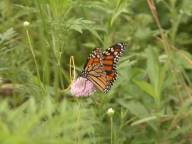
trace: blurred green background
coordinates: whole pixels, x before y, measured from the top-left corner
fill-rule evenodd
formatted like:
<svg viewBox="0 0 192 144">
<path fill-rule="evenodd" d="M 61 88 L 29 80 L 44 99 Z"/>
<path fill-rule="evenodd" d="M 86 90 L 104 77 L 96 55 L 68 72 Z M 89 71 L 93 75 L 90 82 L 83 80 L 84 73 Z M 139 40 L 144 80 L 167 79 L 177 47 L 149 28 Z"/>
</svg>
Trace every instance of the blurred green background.
<svg viewBox="0 0 192 144">
<path fill-rule="evenodd" d="M 154 6 L 149 0 L 72 0 L 1 0 L 0 3 L 0 144 L 7 144 L 118 144 L 188 144 L 192 143 L 192 55 L 192 0 L 154 0 Z M 77 98 L 70 95 L 68 88 L 71 82 L 70 75 L 70 57 L 74 56 L 76 71 L 79 75 L 87 58 L 93 48 L 99 47 L 103 50 L 120 41 L 128 43 L 125 54 L 123 55 L 117 68 L 119 75 L 112 88 L 108 94 L 96 93 L 90 97 L 82 98 Z M 148 7 L 156 7 L 159 23 L 157 24 L 153 16 L 155 10 Z M 112 108 L 116 112 L 111 116 L 107 115 L 108 108 Z M 26 20 L 31 24 L 27 26 L 22 25 Z"/>
</svg>

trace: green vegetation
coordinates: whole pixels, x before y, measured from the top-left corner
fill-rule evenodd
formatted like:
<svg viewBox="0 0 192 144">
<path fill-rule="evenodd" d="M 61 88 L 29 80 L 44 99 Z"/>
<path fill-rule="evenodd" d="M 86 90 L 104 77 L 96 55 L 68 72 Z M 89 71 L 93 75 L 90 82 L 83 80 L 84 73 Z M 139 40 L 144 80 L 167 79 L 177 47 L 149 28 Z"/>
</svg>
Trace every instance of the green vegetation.
<svg viewBox="0 0 192 144">
<path fill-rule="evenodd" d="M 1 0 L 0 3 L 0 144 L 110 144 L 187 144 L 192 143 L 192 32 L 192 0 L 154 0 L 154 5 L 152 0 L 34 0 Z M 112 88 L 108 94 L 96 93 L 90 97 L 82 98 L 77 98 L 70 95 L 68 88 L 71 82 L 70 71 L 70 59 L 73 55 L 77 74 L 80 74 L 87 57 L 94 47 L 100 47 L 104 50 L 113 44 L 120 41 L 128 43 L 125 54 L 121 59 L 118 68 L 119 75 Z M 115 113 L 111 115 L 106 114 L 109 108 L 113 108 Z M 25 20 L 29 22 L 29 25 L 24 25 Z"/>
</svg>

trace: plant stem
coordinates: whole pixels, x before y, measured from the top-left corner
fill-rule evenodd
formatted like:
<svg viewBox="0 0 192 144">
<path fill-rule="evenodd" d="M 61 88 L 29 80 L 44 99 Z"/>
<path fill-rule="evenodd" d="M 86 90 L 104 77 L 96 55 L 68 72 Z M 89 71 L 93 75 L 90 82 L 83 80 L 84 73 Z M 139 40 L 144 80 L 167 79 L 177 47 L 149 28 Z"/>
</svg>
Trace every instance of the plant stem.
<svg viewBox="0 0 192 144">
<path fill-rule="evenodd" d="M 25 31 L 26 29 L 27 39 L 29 46 L 30 49 L 34 60 L 36 70 L 38 78 L 40 81 L 40 77 L 38 64 L 36 60 L 36 58 L 33 47 L 31 41 L 28 29 L 26 27 Z"/>
<path fill-rule="evenodd" d="M 80 108 L 81 106 L 78 99 L 77 98 L 78 107 L 77 120 L 77 124 L 76 137 L 76 144 L 77 144 L 81 143 L 79 141 L 80 139 L 79 134 L 80 120 Z"/>
<path fill-rule="evenodd" d="M 111 130 L 111 144 L 113 144 L 113 117 L 111 115 L 110 119 L 110 123 L 111 125 L 110 124 Z"/>
<path fill-rule="evenodd" d="M 27 38 L 27 39 L 29 46 L 31 52 L 34 60 L 36 71 L 38 79 L 39 84 L 43 90 L 43 92 L 44 94 L 46 90 L 45 89 L 42 83 L 41 82 L 39 70 L 39 68 L 36 58 L 32 44 L 28 29 L 26 28 L 28 27 L 25 27 Z"/>
</svg>

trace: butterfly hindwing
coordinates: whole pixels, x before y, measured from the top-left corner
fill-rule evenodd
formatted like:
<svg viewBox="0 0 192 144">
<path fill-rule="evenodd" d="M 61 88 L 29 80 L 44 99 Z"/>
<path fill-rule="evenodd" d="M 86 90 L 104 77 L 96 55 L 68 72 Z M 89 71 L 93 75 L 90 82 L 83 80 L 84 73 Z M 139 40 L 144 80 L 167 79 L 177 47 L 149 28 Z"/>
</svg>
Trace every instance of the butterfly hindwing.
<svg viewBox="0 0 192 144">
<path fill-rule="evenodd" d="M 109 82 L 109 85 L 107 91 L 110 90 L 110 89 L 113 84 L 114 80 L 116 80 L 117 74 L 116 68 L 116 64 L 118 63 L 120 57 L 123 53 L 125 50 L 125 44 L 123 43 L 118 43 L 114 45 L 113 45 L 109 48 L 103 52 L 103 63 L 104 69 L 106 73 L 106 76 Z"/>
</svg>

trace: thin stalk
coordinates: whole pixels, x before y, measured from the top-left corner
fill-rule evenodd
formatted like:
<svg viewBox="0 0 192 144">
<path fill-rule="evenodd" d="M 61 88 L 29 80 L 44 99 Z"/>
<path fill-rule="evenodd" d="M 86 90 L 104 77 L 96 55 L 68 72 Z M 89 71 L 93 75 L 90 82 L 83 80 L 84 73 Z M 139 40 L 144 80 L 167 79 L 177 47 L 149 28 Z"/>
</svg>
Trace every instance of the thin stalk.
<svg viewBox="0 0 192 144">
<path fill-rule="evenodd" d="M 30 50 L 32 54 L 35 65 L 35 67 L 38 79 L 39 84 L 43 91 L 44 94 L 46 90 L 45 89 L 45 88 L 41 82 L 40 74 L 39 71 L 39 67 L 37 62 L 36 57 L 33 46 L 32 45 L 32 44 L 29 32 L 27 28 L 27 26 L 25 26 L 26 36 L 27 34 L 27 39 L 29 46 Z"/>
<path fill-rule="evenodd" d="M 39 66 L 38 65 L 34 51 L 31 40 L 28 29 L 26 27 L 25 31 L 26 30 L 27 39 L 29 46 L 30 50 L 32 54 L 35 65 L 36 70 L 39 81 L 40 79 Z"/>
<path fill-rule="evenodd" d="M 79 133 L 80 119 L 80 104 L 78 99 L 77 97 L 78 109 L 77 120 L 77 124 L 76 137 L 76 144 L 80 144 L 80 143 L 79 140 L 80 142 Z"/>
<path fill-rule="evenodd" d="M 111 138 L 111 144 L 113 144 L 113 118 L 114 117 L 110 116 L 110 123 L 111 135 L 110 134 Z"/>
</svg>

